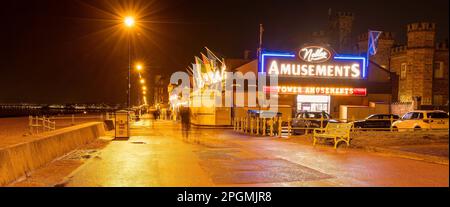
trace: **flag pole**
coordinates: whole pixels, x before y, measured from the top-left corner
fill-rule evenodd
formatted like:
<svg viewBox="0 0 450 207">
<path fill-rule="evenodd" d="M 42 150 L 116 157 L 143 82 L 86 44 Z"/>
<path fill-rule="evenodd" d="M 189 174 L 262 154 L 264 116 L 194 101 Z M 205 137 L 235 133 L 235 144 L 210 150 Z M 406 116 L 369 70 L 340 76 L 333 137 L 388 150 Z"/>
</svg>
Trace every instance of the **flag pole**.
<svg viewBox="0 0 450 207">
<path fill-rule="evenodd" d="M 210 53 L 222 64 L 223 64 L 225 63 L 221 61 L 220 58 L 219 58 L 207 47 L 204 48 Z"/>
<path fill-rule="evenodd" d="M 370 55 L 371 39 L 372 35 L 370 30 L 368 30 L 368 48 L 366 53 L 367 57 L 367 61 L 366 66 L 367 68 L 370 64 Z"/>
<path fill-rule="evenodd" d="M 258 56 L 258 59 L 262 54 L 263 38 L 264 30 L 263 24 L 260 24 L 259 40 Z"/>
</svg>

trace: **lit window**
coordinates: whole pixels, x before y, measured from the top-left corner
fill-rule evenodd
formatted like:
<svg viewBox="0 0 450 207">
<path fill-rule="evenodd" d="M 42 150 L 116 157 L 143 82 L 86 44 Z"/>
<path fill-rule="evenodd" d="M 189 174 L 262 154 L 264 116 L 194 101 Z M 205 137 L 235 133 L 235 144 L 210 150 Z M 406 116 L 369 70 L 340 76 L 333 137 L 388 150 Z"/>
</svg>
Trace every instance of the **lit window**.
<svg viewBox="0 0 450 207">
<path fill-rule="evenodd" d="M 434 78 L 438 79 L 440 78 L 444 78 L 444 63 L 442 62 L 435 62 L 434 67 Z"/>
<path fill-rule="evenodd" d="M 402 63 L 404 64 L 401 64 L 401 69 L 400 78 L 402 79 L 406 79 L 407 73 L 407 67 L 406 63 Z"/>
</svg>

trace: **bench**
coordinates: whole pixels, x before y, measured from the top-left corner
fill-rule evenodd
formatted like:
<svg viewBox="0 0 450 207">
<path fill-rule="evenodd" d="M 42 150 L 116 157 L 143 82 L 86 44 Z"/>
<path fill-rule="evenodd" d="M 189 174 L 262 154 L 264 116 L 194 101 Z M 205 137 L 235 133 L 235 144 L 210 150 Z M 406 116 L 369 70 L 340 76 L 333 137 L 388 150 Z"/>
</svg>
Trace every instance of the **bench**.
<svg viewBox="0 0 450 207">
<path fill-rule="evenodd" d="M 350 145 L 350 133 L 353 126 L 353 123 L 328 123 L 325 129 L 315 129 L 314 132 L 314 141 L 313 145 L 315 146 L 319 139 L 326 139 L 324 140 L 332 139 L 334 142 L 334 148 L 337 149 L 337 147 L 340 142 L 345 142 L 349 147 Z"/>
</svg>

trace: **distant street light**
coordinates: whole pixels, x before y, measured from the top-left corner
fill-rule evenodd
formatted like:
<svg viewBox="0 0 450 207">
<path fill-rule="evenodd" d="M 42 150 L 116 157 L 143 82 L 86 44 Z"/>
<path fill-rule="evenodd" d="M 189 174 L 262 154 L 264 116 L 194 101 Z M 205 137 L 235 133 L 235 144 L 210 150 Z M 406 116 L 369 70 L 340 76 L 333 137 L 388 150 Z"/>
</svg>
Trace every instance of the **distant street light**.
<svg viewBox="0 0 450 207">
<path fill-rule="evenodd" d="M 141 84 L 145 84 L 145 79 L 141 79 L 140 82 Z"/>
<path fill-rule="evenodd" d="M 143 70 L 143 66 L 140 64 L 139 63 L 136 67 L 137 71 L 139 71 L 139 72 Z"/>
</svg>

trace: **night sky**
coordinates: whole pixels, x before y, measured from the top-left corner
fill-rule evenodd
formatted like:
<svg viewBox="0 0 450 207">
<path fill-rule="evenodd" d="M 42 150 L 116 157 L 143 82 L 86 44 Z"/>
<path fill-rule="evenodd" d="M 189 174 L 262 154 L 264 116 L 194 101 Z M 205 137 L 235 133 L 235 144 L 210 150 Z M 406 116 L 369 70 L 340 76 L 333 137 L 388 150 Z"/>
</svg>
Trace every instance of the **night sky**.
<svg viewBox="0 0 450 207">
<path fill-rule="evenodd" d="M 103 0 L 16 0 L 1 2 L 0 13 L 2 22 L 0 37 L 0 103 L 125 103 L 125 98 L 128 57 L 126 31 L 121 25 L 120 18 L 128 8 L 134 8 L 139 18 L 139 27 L 133 33 L 133 52 L 135 59 L 145 63 L 147 71 L 145 75 L 148 79 L 158 74 L 169 76 L 172 72 L 182 70 L 207 46 L 222 56 L 231 58 L 243 56 L 243 51 L 247 49 L 255 51 L 257 47 L 259 24 L 264 23 L 265 32 L 264 48 L 281 50 L 295 48 L 302 44 L 311 32 L 327 29 L 328 10 L 354 12 L 356 16 L 354 32 L 357 35 L 371 29 L 395 32 L 399 43 L 405 42 L 406 24 L 417 21 L 431 21 L 437 23 L 438 41 L 448 38 L 449 0 L 403 1 L 385 0 L 371 1 L 291 0 L 256 1 L 182 0 L 177 1 L 159 0 L 125 1 Z"/>
</svg>

